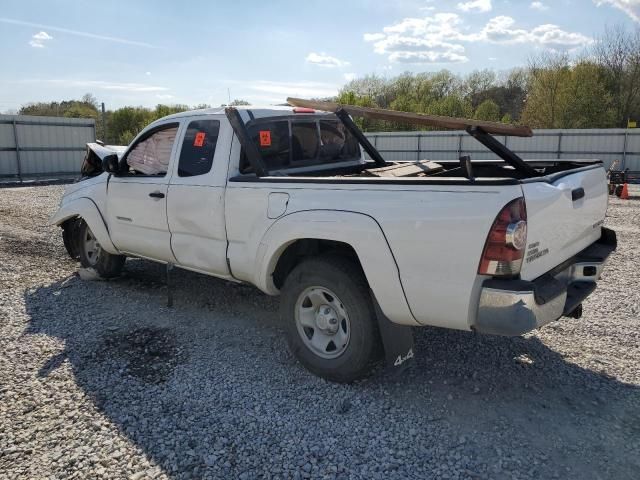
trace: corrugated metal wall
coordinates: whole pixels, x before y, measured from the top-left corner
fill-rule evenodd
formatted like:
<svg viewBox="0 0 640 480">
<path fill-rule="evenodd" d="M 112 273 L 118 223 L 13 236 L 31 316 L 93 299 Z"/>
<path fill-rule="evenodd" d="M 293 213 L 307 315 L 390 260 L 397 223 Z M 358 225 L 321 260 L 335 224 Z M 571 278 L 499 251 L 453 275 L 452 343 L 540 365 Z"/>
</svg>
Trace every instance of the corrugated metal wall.
<svg viewBox="0 0 640 480">
<path fill-rule="evenodd" d="M 55 176 L 59 174 L 76 174 L 79 170 L 84 154 L 86 143 L 95 141 L 95 122 L 91 119 L 76 119 L 60 117 L 49 117 L 0 115 L 0 178 L 40 176 Z M 620 167 L 640 171 L 640 129 L 607 129 L 585 130 L 536 130 L 532 138 L 496 137 L 525 159 L 574 159 L 597 158 L 602 160 L 607 168 L 615 159 L 620 161 Z M 496 159 L 494 155 L 465 132 L 459 131 L 440 132 L 383 132 L 365 134 L 387 160 L 456 160 L 462 155 L 469 155 L 474 159 Z"/>
<path fill-rule="evenodd" d="M 525 138 L 496 136 L 498 139 L 525 159 L 581 159 L 594 158 L 602 160 L 607 168 L 615 159 L 620 161 L 619 168 L 628 168 L 632 170 L 640 170 L 640 130 L 630 129 L 577 129 L 575 130 L 535 130 L 533 138 Z M 394 132 L 366 133 L 369 139 L 387 160 L 415 160 L 419 159 L 440 160 L 456 160 L 462 155 L 470 155 L 472 159 L 482 160 L 495 159 L 495 155 L 465 132 L 461 131 L 450 131 L 446 132 Z"/>
<path fill-rule="evenodd" d="M 86 143 L 95 141 L 95 121 L 91 119 L 80 119 L 57 117 L 23 116 L 19 115 L 0 115 L 0 178 L 15 178 L 35 176 L 54 176 L 61 174 L 78 173 L 86 150 Z"/>
</svg>

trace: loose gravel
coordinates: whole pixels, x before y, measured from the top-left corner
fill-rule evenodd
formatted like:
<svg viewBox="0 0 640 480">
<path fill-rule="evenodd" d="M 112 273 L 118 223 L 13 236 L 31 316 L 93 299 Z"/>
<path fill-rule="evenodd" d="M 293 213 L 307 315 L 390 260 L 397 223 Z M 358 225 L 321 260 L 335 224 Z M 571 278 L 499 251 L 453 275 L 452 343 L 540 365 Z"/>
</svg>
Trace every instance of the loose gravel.
<svg viewBox="0 0 640 480">
<path fill-rule="evenodd" d="M 640 471 L 640 284 L 637 265 L 640 255 L 640 201 L 612 200 L 606 224 L 618 231 L 619 243 L 596 293 L 585 302 L 583 319 L 564 319 L 522 338 L 509 339 L 431 328 L 416 329 L 416 361 L 407 373 L 395 378 L 381 372 L 350 387 L 328 383 L 304 371 L 287 352 L 277 317 L 277 301 L 254 289 L 179 270 L 174 272 L 175 307 L 167 309 L 162 267 L 146 261 L 128 260 L 123 277 L 113 281 L 82 281 L 77 274 L 78 265 L 66 256 L 58 228 L 46 226 L 47 217 L 56 210 L 63 186 L 0 189 L 0 478 L 107 478 L 111 479 L 264 478 L 388 479 L 393 478 L 494 479 L 637 479 Z"/>
</svg>

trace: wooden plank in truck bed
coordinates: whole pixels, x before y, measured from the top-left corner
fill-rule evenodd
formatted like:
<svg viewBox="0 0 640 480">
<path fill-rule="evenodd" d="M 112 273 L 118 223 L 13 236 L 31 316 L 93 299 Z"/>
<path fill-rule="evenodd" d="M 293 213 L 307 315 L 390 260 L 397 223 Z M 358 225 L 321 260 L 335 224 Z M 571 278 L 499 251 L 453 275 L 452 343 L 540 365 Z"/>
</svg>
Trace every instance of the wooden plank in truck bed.
<svg viewBox="0 0 640 480">
<path fill-rule="evenodd" d="M 491 122 L 442 116 L 431 115 L 357 106 L 346 105 L 330 102 L 308 100 L 290 97 L 286 99 L 290 105 L 324 111 L 335 112 L 341 109 L 353 116 L 428 126 L 456 130 L 460 129 L 464 130 L 474 127 L 478 127 L 490 134 L 525 137 L 532 137 L 533 133 L 530 127 L 509 125 L 496 122 Z"/>
</svg>

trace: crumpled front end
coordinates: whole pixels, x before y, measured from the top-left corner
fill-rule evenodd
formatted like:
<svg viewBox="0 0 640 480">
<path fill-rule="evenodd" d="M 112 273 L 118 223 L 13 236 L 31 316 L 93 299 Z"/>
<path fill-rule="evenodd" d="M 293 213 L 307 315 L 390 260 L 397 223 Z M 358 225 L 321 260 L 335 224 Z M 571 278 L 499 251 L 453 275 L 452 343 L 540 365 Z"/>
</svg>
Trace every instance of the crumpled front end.
<svg viewBox="0 0 640 480">
<path fill-rule="evenodd" d="M 97 176 L 103 173 L 102 160 L 108 155 L 117 154 L 120 159 L 128 147 L 124 146 L 104 145 L 98 143 L 87 143 L 86 145 L 87 151 L 81 167 L 81 174 L 82 178 L 85 178 Z"/>
</svg>

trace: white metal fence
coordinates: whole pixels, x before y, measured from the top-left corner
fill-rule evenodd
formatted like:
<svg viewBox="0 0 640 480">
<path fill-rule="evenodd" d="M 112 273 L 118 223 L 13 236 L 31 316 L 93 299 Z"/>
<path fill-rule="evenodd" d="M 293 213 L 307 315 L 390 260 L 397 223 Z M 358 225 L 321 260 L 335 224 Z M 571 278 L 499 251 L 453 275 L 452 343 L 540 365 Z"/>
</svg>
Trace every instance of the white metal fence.
<svg viewBox="0 0 640 480">
<path fill-rule="evenodd" d="M 78 119 L 54 117 L 20 116 L 0 115 L 0 180 L 45 176 L 54 177 L 79 173 L 86 142 L 95 142 L 95 122 L 91 119 Z M 640 170 L 640 129 L 586 129 L 582 130 L 536 130 L 533 137 L 527 138 L 496 136 L 524 159 L 601 159 L 607 168 L 615 159 L 620 161 L 619 169 Z M 383 132 L 365 134 L 387 160 L 456 160 L 462 155 L 470 155 L 472 159 L 496 159 L 495 155 L 462 130 L 437 132 Z"/>
<path fill-rule="evenodd" d="M 20 180 L 25 177 L 40 177 L 45 176 L 53 178 L 78 173 L 86 148 L 86 143 L 95 141 L 95 121 L 91 119 L 11 115 L 0 115 L 0 180 Z"/>
<path fill-rule="evenodd" d="M 575 130 L 534 130 L 534 137 L 526 138 L 497 136 L 496 138 L 505 144 L 525 160 L 542 159 L 602 159 L 607 169 L 614 160 L 620 160 L 619 169 L 640 170 L 640 129 L 577 129 Z M 368 138 L 386 160 L 455 160 L 464 155 L 470 155 L 472 159 L 483 160 L 495 159 L 496 156 L 464 131 L 449 131 L 447 132 L 392 132 L 366 133 Z"/>
</svg>

